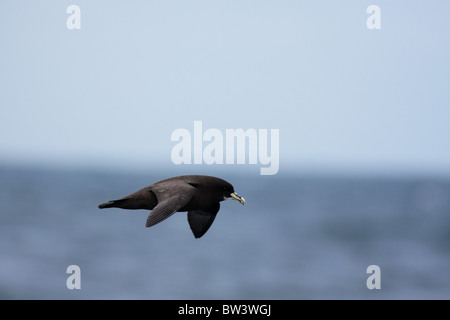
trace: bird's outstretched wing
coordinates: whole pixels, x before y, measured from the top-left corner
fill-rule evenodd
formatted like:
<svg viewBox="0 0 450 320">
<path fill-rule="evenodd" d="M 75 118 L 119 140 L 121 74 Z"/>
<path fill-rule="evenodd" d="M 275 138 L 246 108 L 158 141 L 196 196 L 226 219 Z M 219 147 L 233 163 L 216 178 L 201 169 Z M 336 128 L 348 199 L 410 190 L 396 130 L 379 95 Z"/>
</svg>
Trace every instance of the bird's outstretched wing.
<svg viewBox="0 0 450 320">
<path fill-rule="evenodd" d="M 220 208 L 220 202 L 208 208 L 201 210 L 190 210 L 187 215 L 189 224 L 193 233 L 196 238 L 200 238 L 205 234 L 212 224 L 216 216 L 216 215 Z"/>
<path fill-rule="evenodd" d="M 151 212 L 147 218 L 146 227 L 150 227 L 166 219 L 190 202 L 193 196 L 197 191 L 197 189 L 184 181 L 175 181 L 168 184 L 167 183 L 163 186 L 156 184 L 151 186 L 151 190 L 156 196 L 158 200 L 158 203 Z"/>
</svg>

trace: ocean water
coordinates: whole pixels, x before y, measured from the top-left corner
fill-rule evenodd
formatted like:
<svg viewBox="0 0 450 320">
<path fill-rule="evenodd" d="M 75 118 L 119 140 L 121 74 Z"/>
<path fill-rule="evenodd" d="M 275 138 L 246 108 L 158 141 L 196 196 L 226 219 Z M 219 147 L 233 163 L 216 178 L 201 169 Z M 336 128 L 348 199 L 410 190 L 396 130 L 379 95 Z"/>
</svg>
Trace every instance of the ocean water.
<svg viewBox="0 0 450 320">
<path fill-rule="evenodd" d="M 236 201 L 224 201 L 211 229 L 200 239 L 194 239 L 184 213 L 179 213 L 151 228 L 145 228 L 147 210 L 97 209 L 99 203 L 124 196 L 154 182 L 173 175 L 169 172 L 134 174 L 4 167 L 0 171 L 0 299 L 450 299 L 450 180 L 441 178 L 337 177 L 280 174 L 269 178 L 253 175 L 223 175 L 247 201 L 244 207 Z M 69 276 L 66 268 L 71 265 L 79 265 L 81 289 L 68 290 L 66 283 Z M 366 283 L 369 276 L 366 269 L 371 265 L 379 266 L 380 289 L 369 290 Z"/>
</svg>

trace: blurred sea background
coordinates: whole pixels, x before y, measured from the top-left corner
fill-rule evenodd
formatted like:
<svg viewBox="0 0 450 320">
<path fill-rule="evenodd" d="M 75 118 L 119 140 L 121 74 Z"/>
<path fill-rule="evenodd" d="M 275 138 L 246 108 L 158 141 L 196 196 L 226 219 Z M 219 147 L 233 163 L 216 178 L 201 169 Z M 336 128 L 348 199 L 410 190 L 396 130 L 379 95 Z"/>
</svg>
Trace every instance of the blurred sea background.
<svg viewBox="0 0 450 320">
<path fill-rule="evenodd" d="M 446 299 L 450 298 L 450 179 L 415 177 L 342 177 L 288 174 L 266 177 L 227 174 L 220 176 L 233 183 L 237 192 L 246 198 L 245 207 L 234 201 L 222 202 L 220 211 L 209 231 L 201 239 L 194 239 L 184 213 L 179 213 L 151 228 L 144 228 L 148 210 L 129 211 L 118 209 L 98 210 L 97 205 L 102 202 L 123 196 L 170 175 L 170 171 L 147 174 L 113 173 L 105 171 L 43 169 L 1 166 L 0 171 L 0 257 L 0 298 L 5 299 Z M 67 267 L 74 264 L 81 268 L 81 290 L 70 290 L 66 288 Z M 381 289 L 368 290 L 366 268 L 377 264 L 381 270 Z"/>
</svg>

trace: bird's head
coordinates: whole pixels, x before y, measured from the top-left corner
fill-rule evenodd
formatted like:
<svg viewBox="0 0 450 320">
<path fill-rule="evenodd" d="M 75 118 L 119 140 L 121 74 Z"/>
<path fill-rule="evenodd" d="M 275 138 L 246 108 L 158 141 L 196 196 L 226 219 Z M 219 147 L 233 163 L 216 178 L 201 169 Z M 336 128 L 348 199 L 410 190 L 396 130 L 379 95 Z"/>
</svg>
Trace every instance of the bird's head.
<svg viewBox="0 0 450 320">
<path fill-rule="evenodd" d="M 222 192 L 225 200 L 226 199 L 233 199 L 239 201 L 243 206 L 245 203 L 245 199 L 242 197 L 238 196 L 238 194 L 234 191 L 234 187 L 231 184 L 227 183 L 222 186 Z"/>
<path fill-rule="evenodd" d="M 222 179 L 216 177 L 208 176 L 195 176 L 197 177 L 196 181 L 189 181 L 188 183 L 202 192 L 202 193 L 209 194 L 208 199 L 219 202 L 228 199 L 233 199 L 239 201 L 243 206 L 245 203 L 245 198 L 241 197 L 234 191 L 234 187 L 228 182 Z M 192 175 L 188 177 L 191 179 Z"/>
</svg>

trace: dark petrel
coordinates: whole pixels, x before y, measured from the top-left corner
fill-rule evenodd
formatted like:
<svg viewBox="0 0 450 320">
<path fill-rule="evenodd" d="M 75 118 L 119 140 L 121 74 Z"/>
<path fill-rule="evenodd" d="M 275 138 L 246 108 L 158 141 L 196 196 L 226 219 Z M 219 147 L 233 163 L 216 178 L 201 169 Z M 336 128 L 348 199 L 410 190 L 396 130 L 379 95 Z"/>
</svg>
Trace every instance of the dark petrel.
<svg viewBox="0 0 450 320">
<path fill-rule="evenodd" d="M 220 201 L 227 199 L 233 199 L 238 201 L 244 205 L 245 199 L 237 195 L 232 185 L 228 182 L 217 177 L 198 175 L 185 175 L 171 178 L 159 181 L 136 192 L 117 200 L 113 200 L 99 205 L 99 209 L 115 207 L 125 209 L 145 209 L 152 210 L 147 219 L 146 227 L 150 227 L 166 219 L 176 212 L 187 212 L 188 221 L 195 238 L 200 238 L 205 234 L 212 224 L 220 207 Z"/>
</svg>

